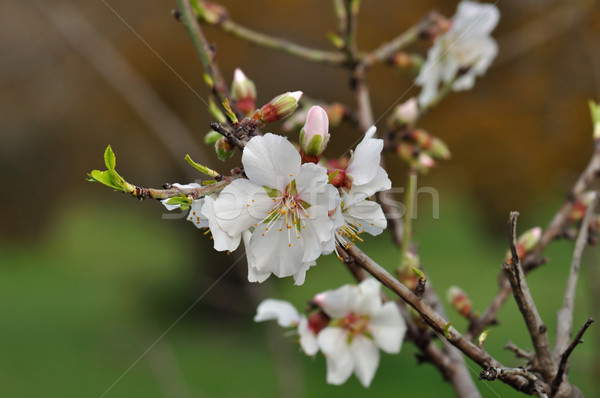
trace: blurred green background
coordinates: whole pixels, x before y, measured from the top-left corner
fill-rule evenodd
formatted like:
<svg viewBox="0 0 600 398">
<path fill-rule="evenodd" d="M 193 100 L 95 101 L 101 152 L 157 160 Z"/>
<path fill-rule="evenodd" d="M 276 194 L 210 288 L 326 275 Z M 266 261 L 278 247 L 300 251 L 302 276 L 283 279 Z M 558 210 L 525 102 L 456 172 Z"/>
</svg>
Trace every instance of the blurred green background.
<svg viewBox="0 0 600 398">
<path fill-rule="evenodd" d="M 291 280 L 270 280 L 261 285 L 249 285 L 241 263 L 222 276 L 242 253 L 220 254 L 212 250 L 210 241 L 190 224 L 167 215 L 159 202 L 139 202 L 84 181 L 85 172 L 102 166 L 103 149 L 110 143 L 117 154 L 119 172 L 136 185 L 159 187 L 164 182 L 184 182 L 195 178 L 182 159 L 186 153 L 223 171 L 240 163 L 238 154 L 227 164 L 220 164 L 201 142 L 210 119 L 200 98 L 206 98 L 201 65 L 183 28 L 172 17 L 173 1 L 25 1 L 0 4 L 0 141 L 4 185 L 0 250 L 0 396 L 17 397 L 64 397 L 97 396 L 116 397 L 300 397 L 409 395 L 414 396 L 452 396 L 452 390 L 429 364 L 416 365 L 413 346 L 406 344 L 398 356 L 384 355 L 371 389 L 365 391 L 353 377 L 341 387 L 326 385 L 324 359 L 305 357 L 278 326 L 251 322 L 257 302 L 268 296 L 286 298 L 301 308 L 315 293 L 352 281 L 335 256 L 321 258 L 302 287 L 294 287 Z M 471 92 L 452 94 L 441 106 L 422 120 L 422 127 L 447 141 L 454 157 L 420 180 L 420 185 L 434 187 L 440 193 L 440 218 L 433 219 L 430 200 L 423 196 L 415 228 L 424 267 L 441 295 L 454 283 L 467 290 L 477 310 L 484 310 L 496 291 L 496 280 L 506 248 L 506 220 L 509 210 L 521 211 L 520 230 L 546 224 L 593 151 L 587 99 L 600 99 L 600 12 L 594 1 L 504 0 L 497 2 L 503 16 L 496 32 L 501 56 Z M 257 83 L 260 103 L 288 90 L 302 90 L 310 97 L 353 104 L 347 74 L 331 67 L 312 64 L 243 43 L 212 28 L 205 29 L 210 40 L 216 42 L 222 70 L 230 78 L 238 65 Z M 246 2 L 224 1 L 233 19 L 249 27 L 320 48 L 330 48 L 324 33 L 336 30 L 329 2 L 314 0 L 294 3 L 265 0 Z M 360 48 L 369 49 L 403 31 L 433 7 L 451 17 L 456 2 L 438 1 L 402 2 L 364 0 L 358 28 Z M 543 318 L 553 336 L 573 246 L 561 240 L 547 252 L 551 262 L 528 278 Z M 590 397 L 599 389 L 599 329 L 594 324 L 572 357 L 570 379 Z M 523 364 L 502 348 L 508 339 L 525 348 L 531 347 L 517 308 L 511 301 L 499 315 L 501 327 L 492 329 L 485 346 L 496 357 L 511 367 Z M 410 87 L 414 77 L 380 65 L 369 74 L 376 119 Z M 584 255 L 575 326 L 598 314 L 600 282 L 596 248 Z M 386 235 L 366 240 L 364 250 L 392 270 L 398 257 Z M 361 134 L 347 125 L 333 131 L 329 155 L 342 154 Z M 519 396 L 501 384 L 477 382 L 485 397 Z M 394 186 L 404 186 L 403 168 L 399 160 L 387 158 Z M 451 319 L 460 331 L 465 323 L 450 310 Z M 480 369 L 469 361 L 475 378 Z M 422 42 L 412 50 L 427 51 Z M 419 93 L 413 87 L 404 99 Z"/>
</svg>

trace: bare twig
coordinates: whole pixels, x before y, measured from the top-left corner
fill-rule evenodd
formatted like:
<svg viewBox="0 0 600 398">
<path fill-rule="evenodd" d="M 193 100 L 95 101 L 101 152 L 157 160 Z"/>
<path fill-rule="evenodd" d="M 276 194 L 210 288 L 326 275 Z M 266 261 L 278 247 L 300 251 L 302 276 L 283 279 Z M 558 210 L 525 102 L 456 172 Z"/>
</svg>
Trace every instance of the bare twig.
<svg viewBox="0 0 600 398">
<path fill-rule="evenodd" d="M 588 240 L 588 230 L 591 217 L 596 206 L 597 199 L 597 195 L 595 194 L 587 209 L 581 224 L 572 259 L 571 268 L 565 291 L 563 305 L 557 314 L 557 328 L 554 352 L 554 356 L 558 357 L 567 347 L 572 334 L 573 316 L 575 296 L 582 254 Z"/>
<path fill-rule="evenodd" d="M 517 244 L 516 225 L 519 212 L 511 212 L 509 219 L 509 230 L 510 248 L 512 255 L 511 264 L 504 263 L 503 269 L 511 285 L 514 297 L 528 329 L 536 354 L 533 365 L 544 377 L 548 381 L 556 371 L 556 365 L 553 360 L 551 355 L 547 333 L 547 328 L 543 323 L 528 287 L 517 251 Z"/>
<path fill-rule="evenodd" d="M 546 387 L 544 383 L 533 374 L 522 368 L 498 368 L 490 367 L 483 370 L 480 374 L 480 378 L 489 381 L 493 381 L 497 379 L 503 380 L 504 378 L 512 376 L 520 376 L 529 380 L 534 394 L 542 398 L 547 398 Z"/>
<path fill-rule="evenodd" d="M 346 60 L 345 56 L 338 52 L 318 50 L 293 43 L 288 40 L 276 38 L 263 33 L 257 32 L 241 25 L 232 20 L 228 16 L 215 24 L 225 32 L 256 45 L 285 53 L 308 61 L 336 65 L 342 65 Z"/>
<path fill-rule="evenodd" d="M 516 357 L 519 358 L 527 359 L 528 361 L 532 361 L 534 357 L 534 356 L 530 351 L 526 350 L 524 350 L 520 348 L 510 341 L 509 340 L 503 348 L 514 352 Z"/>
<path fill-rule="evenodd" d="M 581 328 L 571 343 L 563 353 L 562 353 L 558 370 L 556 376 L 552 382 L 551 387 L 553 396 L 557 391 L 561 384 L 562 383 L 569 357 L 575 348 L 578 344 L 583 343 L 582 339 L 583 335 L 589 327 L 594 321 L 593 317 L 588 319 L 585 323 Z"/>
</svg>

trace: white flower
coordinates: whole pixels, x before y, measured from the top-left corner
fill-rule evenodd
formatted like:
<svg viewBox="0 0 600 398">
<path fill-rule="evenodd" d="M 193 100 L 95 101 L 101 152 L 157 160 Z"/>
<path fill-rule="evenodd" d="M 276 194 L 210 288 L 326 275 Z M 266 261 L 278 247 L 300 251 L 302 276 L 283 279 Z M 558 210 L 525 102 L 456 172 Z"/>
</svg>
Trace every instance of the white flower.
<svg viewBox="0 0 600 398">
<path fill-rule="evenodd" d="M 358 145 L 345 171 L 346 178 L 351 181 L 349 190 L 346 183 L 340 190 L 341 204 L 334 217 L 336 229 L 335 234 L 336 241 L 343 247 L 348 247 L 355 239 L 362 240 L 359 236 L 362 232 L 366 232 L 374 236 L 380 234 L 387 226 L 387 221 L 381 207 L 377 202 L 366 199 L 377 192 L 391 188 L 391 182 L 386 172 L 380 165 L 381 152 L 383 148 L 383 140 L 372 138 L 376 130 L 374 126 L 367 131 L 363 140 Z"/>
<path fill-rule="evenodd" d="M 319 332 L 317 338 L 318 346 L 326 357 L 327 365 L 327 383 L 338 385 L 344 383 L 353 372 L 364 387 L 369 387 L 379 364 L 379 349 L 392 354 L 400 352 L 401 345 L 406 331 L 406 326 L 397 306 L 392 302 L 382 303 L 381 294 L 381 286 L 375 279 L 367 279 L 357 286 L 349 285 L 317 295 L 314 300 L 331 319 L 330 325 Z"/>
<path fill-rule="evenodd" d="M 243 232 L 252 229 L 246 243 L 248 258 L 255 280 L 262 281 L 272 274 L 281 277 L 294 276 L 296 284 L 302 284 L 305 272 L 322 253 L 331 253 L 335 245 L 333 237 L 333 222 L 329 217 L 329 211 L 335 209 L 340 199 L 335 188 L 329 184 L 326 171 L 323 167 L 310 163 L 301 165 L 300 155 L 294 146 L 283 137 L 269 133 L 250 139 L 243 152 L 242 161 L 247 179 L 236 179 L 222 191 L 214 204 L 214 216 L 219 227 L 227 235 L 230 242 L 239 242 Z M 224 237 L 213 234 L 216 246 Z"/>
<path fill-rule="evenodd" d="M 300 340 L 300 344 L 304 352 L 308 355 L 315 355 L 318 351 L 318 347 L 316 335 L 310 327 L 307 319 L 304 315 L 300 315 L 294 306 L 286 301 L 271 299 L 267 299 L 260 303 L 257 309 L 257 313 L 254 319 L 255 323 L 267 320 L 277 320 L 278 324 L 283 327 L 293 327 L 297 326 Z"/>
<path fill-rule="evenodd" d="M 422 107 L 428 106 L 437 95 L 440 82 L 448 83 L 457 78 L 452 87 L 454 91 L 470 90 L 473 86 L 476 77 L 484 74 L 499 51 L 496 42 L 491 38 L 490 33 L 497 25 L 500 15 L 497 7 L 491 4 L 482 4 L 471 1 L 463 1 L 458 5 L 457 12 L 453 17 L 450 29 L 442 35 L 436 38 L 433 46 L 429 49 L 427 59 L 423 65 L 416 80 L 417 85 L 424 86 L 419 98 L 419 102 Z M 462 69 L 466 69 L 465 73 L 458 77 L 456 76 Z"/>
</svg>

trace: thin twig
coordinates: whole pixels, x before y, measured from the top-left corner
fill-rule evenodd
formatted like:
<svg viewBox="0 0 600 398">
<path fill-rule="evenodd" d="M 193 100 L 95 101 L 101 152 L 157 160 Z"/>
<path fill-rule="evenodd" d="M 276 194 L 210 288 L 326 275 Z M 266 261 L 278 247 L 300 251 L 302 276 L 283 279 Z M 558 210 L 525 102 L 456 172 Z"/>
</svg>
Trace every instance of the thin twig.
<svg viewBox="0 0 600 398">
<path fill-rule="evenodd" d="M 526 350 L 524 350 L 520 348 L 510 341 L 508 341 L 504 347 L 504 349 L 509 350 L 514 352 L 516 357 L 519 358 L 527 359 L 528 361 L 532 361 L 534 357 L 534 356 L 530 351 Z"/>
<path fill-rule="evenodd" d="M 579 230 L 579 234 L 576 242 L 572 259 L 571 267 L 565 291 L 563 305 L 557 314 L 557 328 L 554 352 L 555 357 L 558 357 L 567 347 L 572 334 L 573 318 L 575 296 L 580 266 L 583 251 L 588 241 L 588 230 L 591 217 L 596 206 L 597 198 L 597 194 L 595 194 L 592 200 L 589 204 Z"/>
<path fill-rule="evenodd" d="M 227 17 L 226 19 L 219 21 L 216 25 L 225 32 L 256 45 L 270 49 L 280 51 L 284 53 L 298 57 L 298 58 L 313 62 L 337 65 L 343 65 L 347 58 L 342 54 L 338 52 L 319 50 L 296 44 L 288 40 L 276 38 L 272 36 L 252 30 L 237 23 Z"/>
<path fill-rule="evenodd" d="M 503 269 L 512 287 L 513 295 L 527 327 L 533 344 L 536 355 L 533 365 L 535 369 L 541 373 L 547 381 L 551 379 L 556 372 L 556 365 L 553 360 L 551 355 L 547 333 L 547 328 L 543 323 L 529 289 L 517 251 L 517 242 L 516 225 L 519 212 L 511 212 L 509 219 L 509 234 L 510 248 L 512 255 L 511 264 L 504 263 Z"/>
<path fill-rule="evenodd" d="M 489 381 L 493 381 L 497 379 L 503 380 L 508 377 L 515 376 L 520 376 L 529 380 L 533 393 L 541 398 L 547 398 L 546 385 L 533 374 L 522 368 L 498 368 L 490 367 L 483 370 L 480 374 L 480 378 Z"/>
<path fill-rule="evenodd" d="M 569 357 L 577 345 L 583 342 L 582 338 L 584 334 L 589 327 L 594 321 L 593 317 L 588 319 L 585 323 L 581 328 L 571 343 L 563 353 L 561 356 L 561 358 L 558 370 L 556 376 L 552 382 L 551 387 L 553 396 L 557 391 L 561 384 L 562 383 Z"/>
</svg>

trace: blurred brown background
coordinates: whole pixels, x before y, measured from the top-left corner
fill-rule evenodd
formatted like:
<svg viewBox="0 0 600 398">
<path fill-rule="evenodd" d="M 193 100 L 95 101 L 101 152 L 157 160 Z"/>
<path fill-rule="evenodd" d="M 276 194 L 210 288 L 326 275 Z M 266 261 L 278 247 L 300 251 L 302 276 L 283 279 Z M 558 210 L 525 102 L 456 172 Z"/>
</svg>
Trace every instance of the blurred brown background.
<svg viewBox="0 0 600 398">
<path fill-rule="evenodd" d="M 175 1 L 27 0 L 0 3 L 0 155 L 3 180 L 0 243 L 0 396 L 99 396 L 202 294 L 201 304 L 179 324 L 119 384 L 108 396 L 287 396 L 281 388 L 294 384 L 295 397 L 307 396 L 300 387 L 306 379 L 308 396 L 357 396 L 368 393 L 353 380 L 339 388 L 324 385 L 324 361 L 300 357 L 287 340 L 272 343 L 281 332 L 251 324 L 258 291 L 262 297 L 278 292 L 300 305 L 314 293 L 350 281 L 331 255 L 320 262 L 300 289 L 285 280 L 248 286 L 243 268 L 234 271 L 204 298 L 207 289 L 234 259 L 215 252 L 188 222 L 160 219 L 165 210 L 157 203 L 136 201 L 84 180 L 87 171 L 104 167 L 102 153 L 109 143 L 117 154 L 119 172 L 133 184 L 156 187 L 165 182 L 188 182 L 194 174 L 182 159 L 186 154 L 223 172 L 239 164 L 239 155 L 223 165 L 202 142 L 210 120 L 204 101 L 207 97 L 201 64 L 183 27 L 171 16 Z M 591 128 L 587 100 L 600 98 L 600 9 L 593 0 L 500 0 L 501 21 L 493 35 L 499 42 L 500 56 L 471 91 L 451 94 L 440 107 L 423 118 L 420 126 L 447 141 L 454 157 L 418 181 L 440 191 L 440 221 L 418 220 L 416 232 L 425 265 L 442 296 L 448 284 L 459 284 L 471 293 L 476 308 L 482 310 L 494 294 L 495 280 L 505 249 L 505 222 L 510 209 L 522 212 L 522 228 L 545 224 L 589 158 L 592 150 Z M 285 91 L 300 90 L 312 98 L 354 104 L 346 72 L 250 45 L 207 26 L 207 38 L 216 43 L 221 70 L 229 80 L 237 66 L 256 82 L 260 104 Z M 336 29 L 330 2 L 257 0 L 251 2 L 223 1 L 233 19 L 249 27 L 305 45 L 332 50 L 324 34 Z M 451 17 L 458 2 L 363 0 L 358 31 L 360 49 L 369 50 L 400 33 L 433 8 Z M 373 387 L 388 392 L 398 381 L 398 360 L 407 393 L 446 397 L 450 390 L 431 366 L 416 367 L 408 346 L 400 357 L 385 356 Z M 404 100 L 419 93 L 412 76 L 382 65 L 368 72 L 376 120 L 382 116 L 405 93 Z M 566 267 L 545 269 L 530 282 L 552 331 L 566 273 Z M 516 309 L 510 303 L 500 320 L 509 328 L 489 339 L 490 351 L 510 365 L 522 365 L 501 349 L 508 338 L 525 347 L 530 344 Z M 597 344 L 586 344 L 573 368 L 573 380 L 588 393 L 598 387 Z M 598 274 L 591 272 L 583 285 L 580 298 L 578 320 L 597 313 Z M 328 155 L 342 154 L 362 133 L 345 125 L 333 131 Z M 370 239 L 367 251 L 393 267 L 398 255 L 385 237 Z M 562 241 L 551 254 L 554 264 L 570 264 L 571 244 Z M 404 185 L 403 165 L 388 156 L 389 171 L 395 186 Z M 516 396 L 496 384 L 481 389 L 485 396 Z M 427 43 L 418 43 L 410 50 L 425 53 Z"/>
<path fill-rule="evenodd" d="M 82 181 L 86 171 L 102 166 L 101 153 L 109 143 L 117 153 L 121 172 L 135 183 L 155 187 L 167 181 L 184 181 L 182 153 L 174 160 L 150 125 L 98 70 L 106 67 L 102 56 L 104 48 L 112 49 L 157 96 L 149 101 L 149 107 L 167 108 L 199 147 L 210 119 L 204 104 L 187 85 L 205 99 L 208 92 L 202 81 L 202 67 L 183 28 L 170 15 L 175 2 L 152 0 L 142 2 L 110 1 L 108 6 L 101 1 L 38 1 L 4 2 L 2 6 L 0 80 L 0 147 L 5 189 L 0 217 L 11 227 L 2 229 L 3 238 L 14 240 L 36 235 L 57 202 L 76 193 L 111 196 L 101 188 Z M 442 180 L 464 193 L 473 194 L 493 221 L 503 220 L 510 209 L 524 210 L 535 205 L 548 193 L 562 193 L 586 161 L 591 149 L 587 101 L 600 95 L 600 21 L 598 7 L 590 1 L 503 0 L 497 3 L 503 17 L 494 35 L 500 43 L 500 56 L 484 78 L 480 78 L 472 91 L 451 95 L 438 110 L 423 119 L 422 126 L 447 141 L 454 157 L 422 182 L 436 186 Z M 207 27 L 208 39 L 217 43 L 218 56 L 224 75 L 230 78 L 235 67 L 241 67 L 257 84 L 260 101 L 264 102 L 280 92 L 299 89 L 314 98 L 352 102 L 347 75 L 334 68 L 313 64 L 281 54 L 252 46 Z M 224 1 L 233 19 L 252 28 L 308 45 L 331 49 L 324 32 L 336 30 L 332 9 L 321 1 L 285 2 L 259 0 L 251 2 Z M 456 4 L 444 1 L 395 2 L 371 0 L 363 3 L 359 24 L 359 45 L 365 50 L 391 38 L 434 7 L 451 17 Z M 379 65 L 369 74 L 376 118 L 381 115 L 410 87 L 413 77 Z M 358 137 L 358 132 L 348 128 L 333 132 L 332 148 L 341 152 Z M 160 132 L 164 139 L 175 141 L 176 135 L 165 124 Z M 33 196 L 42 203 L 33 212 L 28 200 Z M 392 170 L 395 185 L 402 184 L 402 176 Z M 65 38 L 65 34 L 78 42 L 79 50 Z M 119 66 L 112 65 L 109 73 L 120 74 Z M 97 37 L 103 41 L 102 48 L 95 49 Z M 185 146 L 195 159 L 195 147 Z M 419 93 L 414 87 L 405 97 Z M 413 49 L 426 50 L 424 44 Z"/>
</svg>

